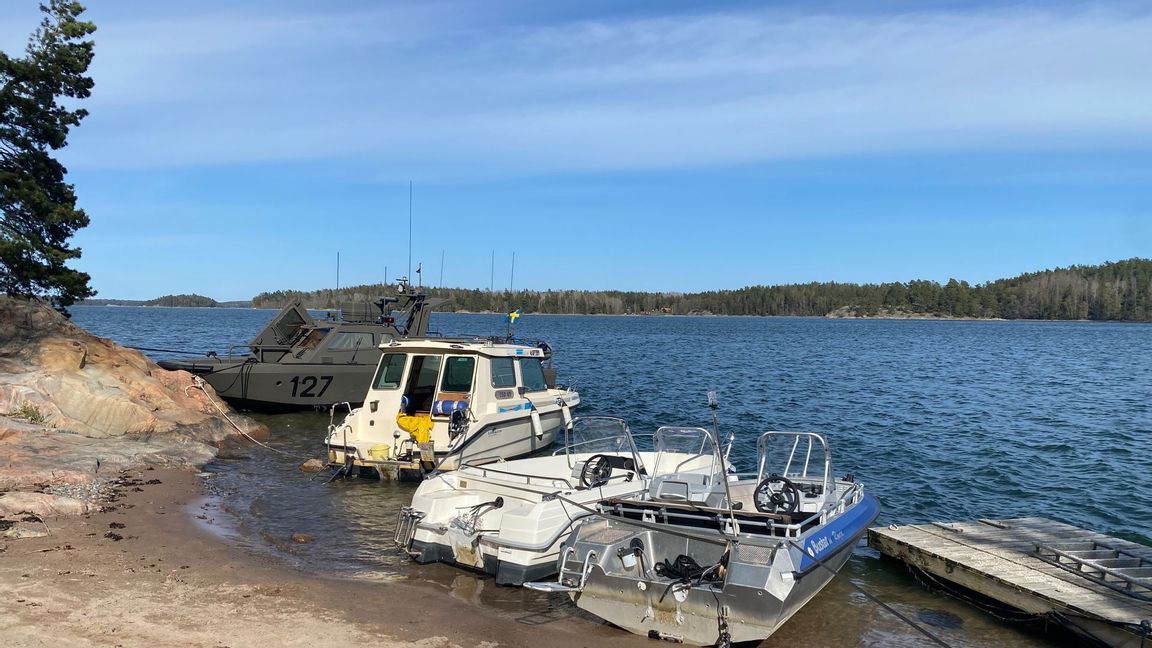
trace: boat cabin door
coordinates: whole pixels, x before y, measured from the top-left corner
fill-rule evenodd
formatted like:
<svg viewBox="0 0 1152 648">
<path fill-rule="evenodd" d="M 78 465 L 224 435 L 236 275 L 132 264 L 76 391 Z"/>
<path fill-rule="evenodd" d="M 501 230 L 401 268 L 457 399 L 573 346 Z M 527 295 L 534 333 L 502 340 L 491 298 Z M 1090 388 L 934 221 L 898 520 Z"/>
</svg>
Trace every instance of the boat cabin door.
<svg viewBox="0 0 1152 648">
<path fill-rule="evenodd" d="M 472 396 L 477 357 L 469 355 L 414 354 L 411 359 L 404 390 L 405 415 L 429 415 L 435 418 L 447 417 L 454 411 L 467 409 Z"/>
</svg>

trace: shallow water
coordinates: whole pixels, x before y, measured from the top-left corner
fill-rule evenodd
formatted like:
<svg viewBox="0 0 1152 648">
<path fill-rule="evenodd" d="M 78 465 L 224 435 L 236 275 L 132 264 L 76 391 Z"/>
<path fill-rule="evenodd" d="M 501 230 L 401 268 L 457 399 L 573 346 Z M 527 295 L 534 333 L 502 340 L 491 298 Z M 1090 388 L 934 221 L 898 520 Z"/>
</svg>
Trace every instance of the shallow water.
<svg viewBox="0 0 1152 648">
<path fill-rule="evenodd" d="M 577 386 L 585 402 L 579 413 L 622 415 L 638 433 L 666 424 L 709 425 L 705 393 L 715 389 L 721 401 L 720 425 L 738 436 L 733 458 L 740 468 L 751 469 L 757 434 L 768 429 L 808 429 L 828 435 L 837 474 L 854 473 L 884 503 L 880 524 L 1041 515 L 1152 545 L 1152 493 L 1140 479 L 1151 471 L 1152 325 L 1073 322 L 855 321 L 800 318 L 527 316 L 518 320 L 517 335 L 550 340 L 562 381 Z M 491 581 L 442 566 L 414 566 L 390 544 L 397 510 L 409 500 L 415 486 L 360 479 L 332 482 L 296 470 L 303 457 L 319 456 L 328 414 L 308 413 L 259 417 L 273 429 L 271 444 L 288 455 L 257 449 L 250 457 L 213 463 L 209 480 L 227 508 L 219 522 L 233 542 L 253 551 L 271 554 L 301 569 L 365 579 L 418 578 L 527 623 L 580 613 L 560 597 L 552 600 L 527 590 L 495 587 Z M 837 579 L 765 645 L 922 646 L 926 639 L 852 588 L 860 586 L 956 646 L 1038 646 L 1053 642 L 953 599 L 924 589 L 899 566 L 862 547 Z M 275 312 L 238 309 L 183 309 L 75 307 L 75 323 L 127 345 L 202 352 L 244 342 L 272 317 Z M 443 332 L 501 333 L 505 325 L 501 316 L 436 313 L 431 328 Z M 312 544 L 294 544 L 289 536 L 296 532 L 314 535 Z"/>
</svg>

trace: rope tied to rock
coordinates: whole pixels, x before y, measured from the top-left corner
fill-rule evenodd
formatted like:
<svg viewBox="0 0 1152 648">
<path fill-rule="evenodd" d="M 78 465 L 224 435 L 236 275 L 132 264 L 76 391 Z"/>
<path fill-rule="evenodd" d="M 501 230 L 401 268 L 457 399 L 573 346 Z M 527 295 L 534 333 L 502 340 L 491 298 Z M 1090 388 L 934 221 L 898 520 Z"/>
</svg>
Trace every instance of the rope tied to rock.
<svg viewBox="0 0 1152 648">
<path fill-rule="evenodd" d="M 204 380 L 199 376 L 193 376 L 193 384 L 185 387 L 185 396 L 189 395 L 188 390 L 192 388 L 200 389 L 205 395 L 207 399 L 226 421 L 243 436 L 255 444 L 259 446 L 277 453 L 294 458 L 302 458 L 309 459 L 312 457 L 305 457 L 276 448 L 266 444 L 258 440 L 250 435 L 228 416 L 228 415 L 212 397 L 204 387 Z"/>
</svg>

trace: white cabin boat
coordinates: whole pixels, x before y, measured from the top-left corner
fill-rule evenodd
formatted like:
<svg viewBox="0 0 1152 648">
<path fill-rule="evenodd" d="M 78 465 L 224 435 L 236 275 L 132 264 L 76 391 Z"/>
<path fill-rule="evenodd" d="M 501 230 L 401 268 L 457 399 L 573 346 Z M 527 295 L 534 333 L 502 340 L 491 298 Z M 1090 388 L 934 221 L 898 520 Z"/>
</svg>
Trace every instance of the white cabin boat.
<svg viewBox="0 0 1152 648">
<path fill-rule="evenodd" d="M 723 460 L 695 444 L 690 447 L 660 447 L 660 452 L 640 450 L 624 420 L 608 417 L 578 417 L 564 429 L 564 446 L 551 455 L 477 466 L 465 463 L 456 472 L 435 474 L 420 484 L 410 504 L 399 512 L 396 542 L 419 563 L 443 562 L 492 574 L 500 585 L 517 585 L 555 575 L 560 547 L 580 520 L 593 513 L 597 501 L 646 492 L 653 480 L 667 474 L 696 474 L 700 480 L 723 479 L 724 471 L 713 464 Z M 663 428 L 657 431 L 656 439 L 697 439 L 709 433 L 699 428 Z"/>
<path fill-rule="evenodd" d="M 581 402 L 576 390 L 556 386 L 547 345 L 479 338 L 426 338 L 397 340 L 381 345 L 382 355 L 361 407 L 351 410 L 341 423 L 330 425 L 325 441 L 330 465 L 344 467 L 346 472 L 365 467 L 403 477 L 417 477 L 422 472 L 453 470 L 465 463 L 480 465 L 530 454 L 551 446 L 559 429 L 572 420 L 570 410 Z"/>
</svg>

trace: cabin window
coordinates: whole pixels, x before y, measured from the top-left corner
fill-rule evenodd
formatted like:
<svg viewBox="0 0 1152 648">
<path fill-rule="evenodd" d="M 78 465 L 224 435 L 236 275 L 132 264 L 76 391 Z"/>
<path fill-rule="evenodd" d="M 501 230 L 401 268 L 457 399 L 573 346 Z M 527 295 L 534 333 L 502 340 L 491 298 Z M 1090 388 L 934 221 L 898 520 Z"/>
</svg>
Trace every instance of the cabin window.
<svg viewBox="0 0 1152 648">
<path fill-rule="evenodd" d="M 459 392 L 466 393 L 471 392 L 474 372 L 475 358 L 468 356 L 455 356 L 446 358 L 444 371 L 439 391 L 448 392 Z"/>
<path fill-rule="evenodd" d="M 390 353 L 384 355 L 381 361 L 374 384 L 374 388 L 380 390 L 393 390 L 399 388 L 402 378 L 407 356 L 406 354 Z"/>
<path fill-rule="evenodd" d="M 341 350 L 347 350 L 370 349 L 375 347 L 373 333 L 365 332 L 350 332 L 342 331 L 334 334 L 327 348 L 332 351 Z"/>
<path fill-rule="evenodd" d="M 492 388 L 505 388 L 514 387 L 516 383 L 514 368 L 514 359 L 509 357 L 490 358 Z"/>
<path fill-rule="evenodd" d="M 438 355 L 416 355 L 409 370 L 407 386 L 405 393 L 409 401 L 408 413 L 421 412 L 429 412 L 435 395 L 437 380 L 439 376 L 442 356 Z"/>
<path fill-rule="evenodd" d="M 547 387 L 542 367 L 541 360 L 537 358 L 519 358 L 522 383 L 526 392 L 532 392 L 545 391 Z"/>
<path fill-rule="evenodd" d="M 296 336 L 305 323 L 305 319 L 294 309 L 285 311 L 278 321 L 275 321 L 271 326 L 275 336 L 276 342 L 280 344 L 289 344 Z"/>
<path fill-rule="evenodd" d="M 306 349 L 311 349 L 318 346 L 330 329 L 315 329 L 309 332 L 301 342 L 295 346 Z"/>
</svg>

